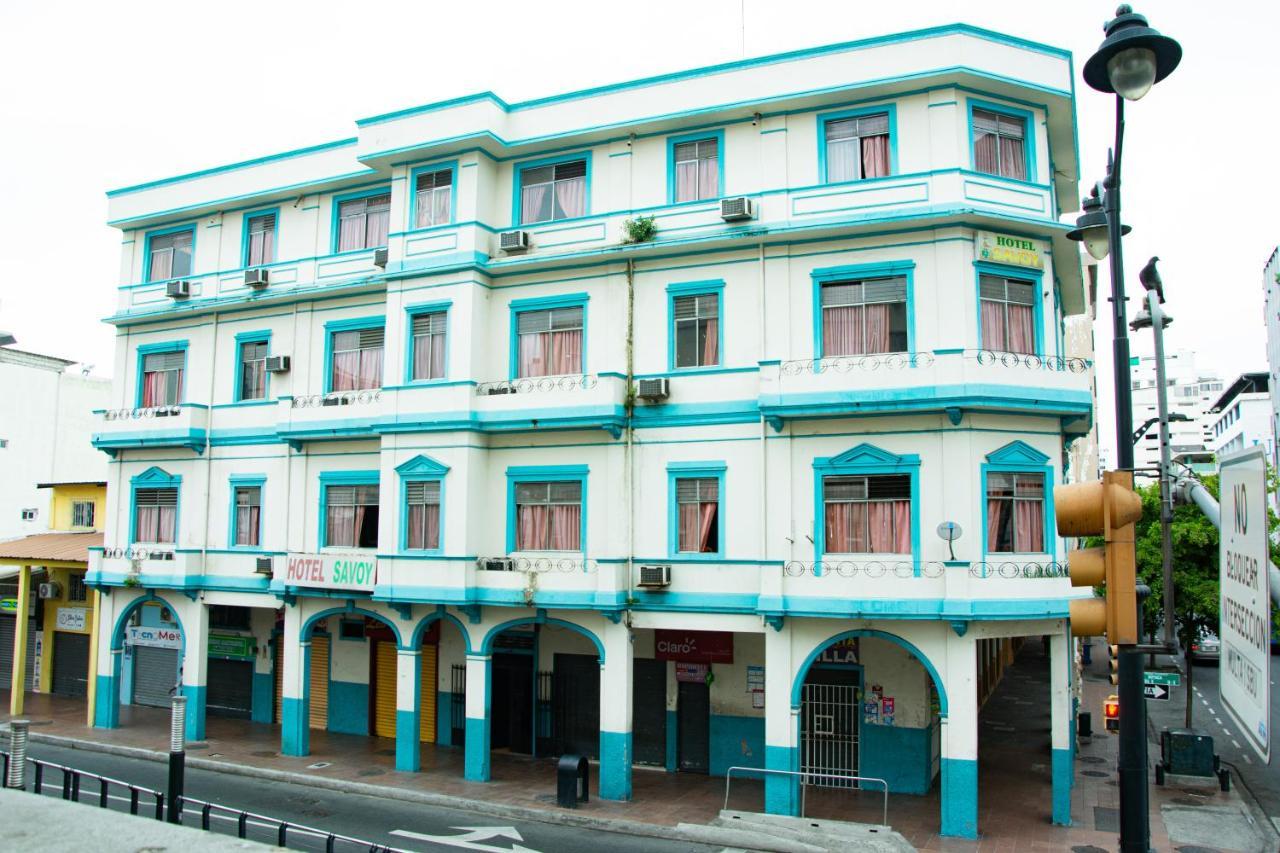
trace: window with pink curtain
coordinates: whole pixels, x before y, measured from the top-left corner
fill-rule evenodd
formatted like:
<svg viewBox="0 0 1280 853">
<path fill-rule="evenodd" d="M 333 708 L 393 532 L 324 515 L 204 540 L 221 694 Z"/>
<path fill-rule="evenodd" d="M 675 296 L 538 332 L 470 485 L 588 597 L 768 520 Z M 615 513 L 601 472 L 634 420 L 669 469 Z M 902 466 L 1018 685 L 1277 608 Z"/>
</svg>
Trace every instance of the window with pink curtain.
<svg viewBox="0 0 1280 853">
<path fill-rule="evenodd" d="M 1036 350 L 1035 321 L 1035 311 L 1036 287 L 1033 283 L 991 275 L 982 275 L 979 282 L 980 292 L 980 316 L 982 348 L 990 351 L 1034 354 Z"/>
<path fill-rule="evenodd" d="M 269 344 L 265 341 L 245 341 L 240 344 L 240 353 L 239 364 L 240 368 L 239 385 L 237 390 L 238 400 L 254 400 L 266 398 L 266 376 L 265 363 L 268 353 Z"/>
<path fill-rule="evenodd" d="M 407 528 L 406 535 L 406 548 L 414 550 L 436 550 L 440 548 L 440 503 L 441 485 L 439 481 L 417 481 L 405 483 Z"/>
<path fill-rule="evenodd" d="M 516 524 L 516 551 L 582 551 L 582 483 L 578 481 L 551 481 L 547 482 L 523 482 L 515 484 Z"/>
<path fill-rule="evenodd" d="M 192 266 L 192 253 L 194 238 L 194 230 L 189 228 L 181 231 L 151 236 L 148 240 L 149 258 L 148 281 L 158 281 L 191 275 Z"/>
<path fill-rule="evenodd" d="M 182 401 L 182 386 L 186 355 L 181 349 L 169 352 L 150 353 L 143 356 L 142 367 L 142 393 L 141 406 L 145 408 L 176 405 Z"/>
<path fill-rule="evenodd" d="M 276 215 L 272 213 L 254 216 L 250 217 L 246 225 L 246 236 L 247 240 L 245 266 L 252 267 L 274 262 L 275 248 Z"/>
<path fill-rule="evenodd" d="M 235 545 L 253 547 L 260 546 L 261 486 L 240 486 L 235 488 Z"/>
<path fill-rule="evenodd" d="M 974 170 L 982 173 L 1019 180 L 1027 180 L 1026 147 L 1026 127 L 1024 118 L 975 108 L 972 113 L 972 131 L 974 142 Z"/>
<path fill-rule="evenodd" d="M 417 175 L 415 186 L 415 227 L 420 228 L 447 224 L 451 219 L 453 172 L 451 168 Z"/>
<path fill-rule="evenodd" d="M 332 333 L 331 391 L 336 392 L 376 389 L 381 387 L 384 340 L 384 329 L 380 327 Z"/>
<path fill-rule="evenodd" d="M 720 492 L 720 480 L 716 477 L 701 477 L 697 478 L 677 478 L 675 482 L 677 522 L 677 552 L 715 554 L 720 552 L 721 543 L 719 510 Z"/>
<path fill-rule="evenodd" d="M 831 183 L 889 176 L 891 172 L 891 145 L 888 113 L 874 113 L 869 115 L 827 120 L 824 124 L 826 167 L 825 181 Z"/>
<path fill-rule="evenodd" d="M 135 527 L 132 535 L 135 542 L 154 544 L 174 544 L 176 540 L 177 488 L 140 488 L 135 491 Z"/>
<path fill-rule="evenodd" d="M 824 524 L 824 552 L 833 554 L 882 553 L 911 554 L 911 491 L 910 475 L 896 475 L 832 476 L 823 478 Z"/>
<path fill-rule="evenodd" d="M 374 484 L 364 485 L 328 485 L 324 486 L 325 512 L 325 535 L 323 541 L 323 546 L 369 548 L 376 548 L 378 543 L 379 497 L 379 486 Z"/>
<path fill-rule="evenodd" d="M 551 165 L 519 169 L 521 207 L 520 212 L 520 224 L 527 224 L 578 217 L 586 214 L 587 164 L 585 158 Z"/>
<path fill-rule="evenodd" d="M 672 303 L 674 345 L 673 349 L 674 367 L 679 368 L 715 366 L 720 364 L 719 341 L 719 327 L 720 297 L 718 293 L 674 296 Z"/>
<path fill-rule="evenodd" d="M 345 201 L 339 204 L 339 230 L 336 250 L 340 252 L 382 247 L 387 244 L 389 228 L 390 194 L 384 193 Z"/>
<path fill-rule="evenodd" d="M 675 144 L 672 150 L 675 171 L 674 192 L 674 203 L 718 198 L 721 194 L 720 181 L 720 160 L 719 141 L 717 137 L 710 137 L 705 139 L 688 141 Z"/>
<path fill-rule="evenodd" d="M 1045 475 L 1041 473 L 989 472 L 987 476 L 987 549 L 989 553 L 1019 553 L 1032 554 L 1045 552 Z"/>
<path fill-rule="evenodd" d="M 412 351 L 412 381 L 444 378 L 445 374 L 445 364 L 447 315 L 443 310 L 427 313 L 413 315 L 411 321 Z"/>
<path fill-rule="evenodd" d="M 517 335 L 517 377 L 573 375 L 584 373 L 583 349 L 584 315 L 581 305 L 563 308 L 545 309 L 519 312 L 516 317 Z"/>
<path fill-rule="evenodd" d="M 904 277 L 851 281 L 835 281 L 822 284 L 820 294 L 822 317 L 822 357 L 899 352 L 907 351 L 907 285 Z"/>
</svg>

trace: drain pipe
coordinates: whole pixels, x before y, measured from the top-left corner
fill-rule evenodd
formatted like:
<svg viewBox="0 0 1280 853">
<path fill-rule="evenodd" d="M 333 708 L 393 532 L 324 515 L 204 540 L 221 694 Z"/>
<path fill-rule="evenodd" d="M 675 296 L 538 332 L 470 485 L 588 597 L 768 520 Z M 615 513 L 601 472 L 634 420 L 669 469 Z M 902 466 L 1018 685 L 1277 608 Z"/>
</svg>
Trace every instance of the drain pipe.
<svg viewBox="0 0 1280 853">
<path fill-rule="evenodd" d="M 767 503 L 769 492 L 767 457 L 767 424 L 762 414 L 759 421 L 759 435 L 761 491 L 759 507 L 760 553 L 762 560 L 767 562 L 769 558 L 768 542 Z M 765 245 L 762 240 L 758 245 L 758 292 L 760 324 L 757 362 L 767 358 L 767 339 L 766 330 L 768 314 L 766 303 Z M 721 352 L 721 362 L 725 362 L 725 354 Z M 765 570 L 765 566 L 760 566 L 761 575 Z M 756 380 L 759 382 L 759 372 Z"/>
<path fill-rule="evenodd" d="M 214 417 L 213 403 L 216 386 L 216 370 L 218 363 L 218 335 L 219 313 L 215 310 L 213 318 L 211 357 L 212 361 L 209 372 L 209 384 L 207 400 L 204 453 L 206 464 L 204 491 L 204 509 L 205 519 L 201 547 L 201 573 L 207 573 L 207 555 L 210 532 L 209 524 L 212 468 L 211 449 L 211 440 Z"/>
<path fill-rule="evenodd" d="M 626 480 L 627 517 L 627 598 L 631 598 L 631 588 L 634 581 L 634 532 L 635 528 L 634 505 L 634 430 L 633 417 L 635 402 L 634 371 L 634 259 L 628 258 L 626 262 L 626 275 L 627 287 L 625 359 L 626 363 L 625 396 L 624 406 L 626 439 L 625 445 L 624 476 Z"/>
</svg>

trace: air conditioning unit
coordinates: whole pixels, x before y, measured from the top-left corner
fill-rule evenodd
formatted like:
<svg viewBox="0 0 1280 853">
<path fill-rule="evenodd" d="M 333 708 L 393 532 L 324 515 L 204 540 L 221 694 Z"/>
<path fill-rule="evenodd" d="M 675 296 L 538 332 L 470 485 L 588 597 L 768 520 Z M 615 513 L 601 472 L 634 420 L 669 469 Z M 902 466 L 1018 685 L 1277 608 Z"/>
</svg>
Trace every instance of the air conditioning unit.
<svg viewBox="0 0 1280 853">
<path fill-rule="evenodd" d="M 266 269 L 250 269 L 245 271 L 245 285 L 254 288 L 262 288 L 267 286 L 269 282 L 269 271 Z"/>
<path fill-rule="evenodd" d="M 506 252 L 513 252 L 526 251 L 529 247 L 528 232 L 521 230 L 502 232 L 499 235 L 499 248 Z"/>
<path fill-rule="evenodd" d="M 639 570 L 639 577 L 638 586 L 646 588 L 665 588 L 671 585 L 671 565 L 640 565 Z"/>
<path fill-rule="evenodd" d="M 500 558 L 488 558 L 481 560 L 480 569 L 487 571 L 512 571 L 514 562 L 511 558 L 505 557 Z"/>
<path fill-rule="evenodd" d="M 61 597 L 61 588 L 59 584 L 55 582 L 46 582 L 38 585 L 38 597 L 41 599 L 57 599 Z"/>
<path fill-rule="evenodd" d="M 384 268 L 387 266 L 389 259 L 389 252 L 387 248 L 380 248 L 375 250 L 373 262 L 373 265 L 380 268 Z"/>
<path fill-rule="evenodd" d="M 167 297 L 175 299 L 183 299 L 187 298 L 191 295 L 190 282 L 184 280 L 182 281 L 172 281 L 166 284 L 166 288 L 165 292 Z"/>
<path fill-rule="evenodd" d="M 354 395 L 349 395 L 342 392 L 337 392 L 323 398 L 322 405 L 326 407 L 333 406 L 340 406 L 349 405 L 355 401 Z"/>
<path fill-rule="evenodd" d="M 664 377 L 637 380 L 637 396 L 642 399 L 652 401 L 660 401 L 669 398 L 669 379 Z"/>
<path fill-rule="evenodd" d="M 756 215 L 754 200 L 748 197 L 731 197 L 721 199 L 720 206 L 720 217 L 727 222 L 748 220 L 755 219 Z"/>
<path fill-rule="evenodd" d="M 273 559 L 270 557 L 256 557 L 255 573 L 266 575 L 273 575 Z"/>
<path fill-rule="evenodd" d="M 265 370 L 269 373 L 288 373 L 291 367 L 291 360 L 289 355 L 281 355 L 279 356 L 270 356 L 265 359 Z"/>
<path fill-rule="evenodd" d="M 162 406 L 154 409 L 154 417 L 163 417 L 176 416 L 181 413 L 181 407 L 177 406 Z"/>
</svg>

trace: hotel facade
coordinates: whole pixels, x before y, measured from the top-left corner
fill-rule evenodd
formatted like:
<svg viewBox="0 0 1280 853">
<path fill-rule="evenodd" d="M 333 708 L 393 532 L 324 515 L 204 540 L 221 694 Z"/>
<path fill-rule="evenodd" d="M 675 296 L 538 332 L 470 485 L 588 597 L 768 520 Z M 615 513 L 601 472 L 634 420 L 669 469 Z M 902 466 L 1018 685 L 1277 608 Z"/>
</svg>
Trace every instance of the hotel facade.
<svg viewBox="0 0 1280 853">
<path fill-rule="evenodd" d="M 96 425 L 95 445 L 111 456 L 104 548 L 93 553 L 87 583 L 101 591 L 95 725 L 117 727 L 122 703 L 163 704 L 175 682 L 188 698 L 188 736 L 201 738 L 209 714 L 280 725 L 282 752 L 306 756 L 312 729 L 394 739 L 397 769 L 418 772 L 423 748 L 462 749 L 467 779 L 488 780 L 492 751 L 598 758 L 600 797 L 630 799 L 634 764 L 722 776 L 730 766 L 768 768 L 764 808 L 794 814 L 804 773 L 885 778 L 894 792 L 925 794 L 939 785 L 943 834 L 977 835 L 979 708 L 1018 641 L 1047 637 L 1052 660 L 1051 817 L 1069 823 L 1074 724 L 1063 544 L 1053 526 L 1052 486 L 1068 479 L 1068 446 L 1091 429 L 1092 364 L 1064 351 L 1064 318 L 1086 310 L 1080 256 L 1058 219 L 1076 208 L 1079 173 L 1070 53 L 970 26 L 951 26 L 743 61 L 517 103 L 484 93 L 358 120 L 353 138 L 109 192 L 110 222 L 122 235 L 113 398 Z M 809 775 L 809 784 L 858 785 Z"/>
</svg>

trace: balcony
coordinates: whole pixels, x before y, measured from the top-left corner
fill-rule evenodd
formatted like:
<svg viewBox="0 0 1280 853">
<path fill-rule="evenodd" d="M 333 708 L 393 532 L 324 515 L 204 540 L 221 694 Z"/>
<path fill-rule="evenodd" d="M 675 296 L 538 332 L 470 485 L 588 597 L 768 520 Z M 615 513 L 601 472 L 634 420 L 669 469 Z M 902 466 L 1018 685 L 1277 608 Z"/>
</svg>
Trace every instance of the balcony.
<svg viewBox="0 0 1280 853">
<path fill-rule="evenodd" d="M 446 603 L 461 606 L 496 605 L 621 610 L 627 595 L 625 561 L 601 561 L 568 554 L 528 555 L 505 558 L 460 559 L 444 557 L 396 555 L 379 557 L 378 582 L 373 598 L 402 602 Z"/>
<path fill-rule="evenodd" d="M 376 426 L 389 410 L 388 397 L 380 388 L 287 397 L 278 398 L 276 431 L 282 440 L 299 450 L 303 442 L 377 437 Z"/>
<path fill-rule="evenodd" d="M 182 447 L 201 453 L 205 449 L 208 432 L 209 408 L 203 404 L 183 403 L 176 405 L 96 410 L 97 428 L 91 439 L 93 446 L 115 457 L 121 449 L 160 448 Z"/>
<path fill-rule="evenodd" d="M 89 583 L 100 583 L 113 586 L 123 586 L 184 588 L 189 585 L 188 580 L 196 581 L 203 573 L 203 559 L 198 549 L 182 549 L 167 544 L 136 544 L 125 547 L 103 548 L 97 561 L 97 572 L 90 571 L 86 579 Z"/>
</svg>

